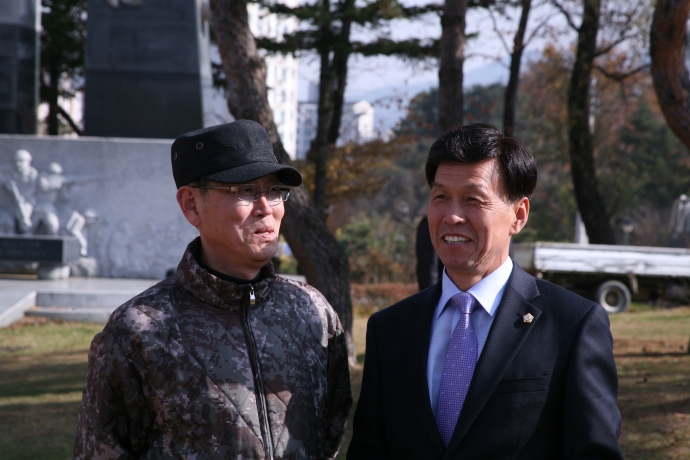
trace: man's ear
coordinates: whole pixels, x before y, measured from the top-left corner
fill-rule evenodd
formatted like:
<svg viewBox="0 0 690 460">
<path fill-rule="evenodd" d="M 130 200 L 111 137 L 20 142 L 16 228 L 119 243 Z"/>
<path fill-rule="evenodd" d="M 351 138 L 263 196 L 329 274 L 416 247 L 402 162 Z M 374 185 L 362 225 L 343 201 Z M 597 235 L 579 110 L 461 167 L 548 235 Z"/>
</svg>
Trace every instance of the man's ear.
<svg viewBox="0 0 690 460">
<path fill-rule="evenodd" d="M 198 206 L 199 206 L 201 197 L 197 194 L 195 190 L 188 186 L 184 186 L 177 190 L 176 197 L 177 201 L 183 214 L 190 224 L 197 228 L 201 222 Z"/>
<path fill-rule="evenodd" d="M 530 203 L 528 197 L 524 197 L 511 204 L 515 214 L 515 216 L 510 232 L 511 236 L 518 234 L 527 223 L 530 207 Z"/>
</svg>

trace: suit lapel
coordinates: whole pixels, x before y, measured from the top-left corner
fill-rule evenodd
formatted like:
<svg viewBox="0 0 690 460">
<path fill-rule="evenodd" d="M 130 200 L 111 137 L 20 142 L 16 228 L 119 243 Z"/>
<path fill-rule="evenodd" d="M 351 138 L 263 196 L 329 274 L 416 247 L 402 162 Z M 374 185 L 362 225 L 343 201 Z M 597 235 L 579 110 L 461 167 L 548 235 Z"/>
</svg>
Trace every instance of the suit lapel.
<svg viewBox="0 0 690 460">
<path fill-rule="evenodd" d="M 535 280 L 514 263 L 513 271 L 498 308 L 485 345 L 476 367 L 458 422 L 446 453 L 446 457 L 458 445 L 473 423 L 498 385 L 505 371 L 517 354 L 524 341 L 530 333 L 534 324 L 538 321 L 541 311 L 528 302 L 539 295 Z M 530 312 L 534 317 L 531 324 L 523 323 L 522 316 Z"/>
<path fill-rule="evenodd" d="M 417 305 L 402 317 L 403 356 L 407 357 L 408 367 L 406 371 L 411 393 L 410 397 L 418 418 L 421 422 L 435 447 L 441 452 L 445 450 L 432 412 L 427 381 L 427 365 L 431 328 L 434 312 L 441 293 L 441 281 L 428 290 Z"/>
</svg>

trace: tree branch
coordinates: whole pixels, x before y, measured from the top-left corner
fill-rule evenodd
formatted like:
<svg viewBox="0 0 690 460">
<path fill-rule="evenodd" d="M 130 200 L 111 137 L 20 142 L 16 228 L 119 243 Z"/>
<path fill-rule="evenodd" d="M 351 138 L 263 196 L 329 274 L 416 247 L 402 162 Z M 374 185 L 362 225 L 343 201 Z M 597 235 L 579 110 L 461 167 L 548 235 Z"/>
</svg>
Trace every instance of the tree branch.
<svg viewBox="0 0 690 460">
<path fill-rule="evenodd" d="M 530 33 L 524 42 L 524 47 L 527 48 L 528 46 L 539 34 L 548 24 L 553 17 L 554 17 L 556 13 L 552 13 L 554 14 L 550 14 L 536 25 L 536 27 Z"/>
<path fill-rule="evenodd" d="M 622 82 L 628 78 L 640 72 L 648 69 L 652 66 L 648 63 L 640 66 L 636 68 L 626 72 L 610 72 L 598 65 L 594 65 L 594 69 L 595 69 L 607 78 L 618 82 Z"/>
<path fill-rule="evenodd" d="M 623 42 L 631 38 L 635 38 L 635 34 L 626 34 L 622 31 L 618 38 L 611 43 L 607 45 L 602 48 L 598 48 L 595 52 L 595 57 L 598 57 L 602 55 L 606 54 L 612 50 L 617 46 Z"/>
<path fill-rule="evenodd" d="M 573 30 L 578 31 L 579 27 L 575 25 L 575 24 L 570 13 L 562 6 L 558 0 L 552 0 L 553 5 L 563 14 L 566 20 L 569 25 Z"/>
<path fill-rule="evenodd" d="M 396 41 L 386 38 L 379 38 L 369 43 L 352 42 L 352 52 L 360 54 L 364 56 L 385 55 L 389 56 L 393 55 L 412 60 L 421 60 L 438 56 L 440 51 L 440 40 L 425 41 L 418 39 L 411 39 Z"/>
<path fill-rule="evenodd" d="M 497 22 L 492 9 L 490 7 L 488 10 L 489 16 L 491 20 L 493 30 L 500 40 L 504 49 L 506 53 L 510 55 L 513 52 L 505 40 L 502 32 L 499 30 Z"/>
<path fill-rule="evenodd" d="M 62 116 L 62 117 L 70 126 L 75 133 L 79 136 L 83 136 L 83 132 L 81 128 L 77 125 L 68 113 L 59 105 L 57 105 L 58 114 Z"/>
</svg>

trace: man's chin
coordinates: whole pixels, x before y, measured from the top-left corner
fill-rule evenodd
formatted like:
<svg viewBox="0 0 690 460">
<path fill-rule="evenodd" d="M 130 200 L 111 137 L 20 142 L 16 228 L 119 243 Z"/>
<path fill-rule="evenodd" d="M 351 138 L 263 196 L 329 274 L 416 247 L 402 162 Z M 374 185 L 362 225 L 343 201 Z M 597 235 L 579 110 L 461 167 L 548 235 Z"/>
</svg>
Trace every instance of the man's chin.
<svg viewBox="0 0 690 460">
<path fill-rule="evenodd" d="M 257 263 L 261 263 L 261 261 L 263 266 L 270 261 L 273 257 L 277 255 L 277 244 L 268 244 L 254 251 L 253 258 Z"/>
</svg>

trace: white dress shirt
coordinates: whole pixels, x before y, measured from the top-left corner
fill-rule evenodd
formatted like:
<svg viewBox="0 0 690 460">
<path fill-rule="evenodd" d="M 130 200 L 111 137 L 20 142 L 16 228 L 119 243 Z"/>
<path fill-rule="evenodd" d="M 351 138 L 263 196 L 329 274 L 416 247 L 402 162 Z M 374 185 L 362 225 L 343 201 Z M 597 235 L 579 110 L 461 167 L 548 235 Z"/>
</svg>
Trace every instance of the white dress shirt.
<svg viewBox="0 0 690 460">
<path fill-rule="evenodd" d="M 427 367 L 427 379 L 432 409 L 435 417 L 437 410 L 439 389 L 448 346 L 452 333 L 460 318 L 461 312 L 453 305 L 448 303 L 449 299 L 462 291 L 451 281 L 444 268 L 442 280 L 442 292 L 433 316 Z M 478 345 L 478 359 L 481 354 L 484 346 L 498 306 L 503 296 L 509 278 L 512 273 L 513 265 L 512 259 L 508 259 L 496 270 L 481 280 L 467 291 L 476 299 L 482 308 L 476 307 L 471 315 L 471 321 L 475 331 Z"/>
</svg>

